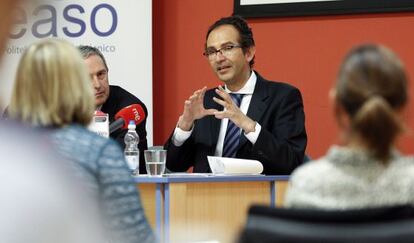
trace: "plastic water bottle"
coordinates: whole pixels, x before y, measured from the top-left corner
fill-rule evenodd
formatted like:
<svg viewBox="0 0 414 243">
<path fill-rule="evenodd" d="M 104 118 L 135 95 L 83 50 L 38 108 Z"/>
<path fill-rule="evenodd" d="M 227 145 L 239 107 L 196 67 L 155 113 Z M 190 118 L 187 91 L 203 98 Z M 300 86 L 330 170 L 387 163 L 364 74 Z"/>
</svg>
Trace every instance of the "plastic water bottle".
<svg viewBox="0 0 414 243">
<path fill-rule="evenodd" d="M 124 154 L 129 168 L 131 169 L 133 175 L 134 174 L 139 174 L 139 148 L 138 150 L 139 137 L 135 130 L 136 128 L 134 121 L 129 121 L 128 127 L 128 131 L 124 138 L 125 146 Z"/>
</svg>

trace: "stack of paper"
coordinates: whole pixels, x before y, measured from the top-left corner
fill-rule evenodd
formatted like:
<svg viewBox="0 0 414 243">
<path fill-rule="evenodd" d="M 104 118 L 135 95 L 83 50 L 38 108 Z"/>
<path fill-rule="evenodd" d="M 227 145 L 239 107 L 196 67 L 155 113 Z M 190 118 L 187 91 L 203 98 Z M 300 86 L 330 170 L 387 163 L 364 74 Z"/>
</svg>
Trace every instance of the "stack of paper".
<svg viewBox="0 0 414 243">
<path fill-rule="evenodd" d="M 208 156 L 208 161 L 213 174 L 259 174 L 263 172 L 263 167 L 262 163 L 256 160 L 241 159 L 229 158 L 222 157 Z"/>
</svg>

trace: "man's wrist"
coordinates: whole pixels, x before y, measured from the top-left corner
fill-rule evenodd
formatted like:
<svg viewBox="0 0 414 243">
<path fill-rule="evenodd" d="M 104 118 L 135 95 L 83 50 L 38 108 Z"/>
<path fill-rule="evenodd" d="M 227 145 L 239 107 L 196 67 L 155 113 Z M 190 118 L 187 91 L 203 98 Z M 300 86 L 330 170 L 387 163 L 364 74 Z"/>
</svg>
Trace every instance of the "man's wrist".
<svg viewBox="0 0 414 243">
<path fill-rule="evenodd" d="M 193 122 L 184 121 L 183 117 L 181 115 L 178 121 L 177 126 L 178 127 L 184 131 L 190 131 L 193 125 Z"/>
<path fill-rule="evenodd" d="M 248 120 L 247 120 L 245 124 L 242 128 L 244 133 L 247 134 L 251 132 L 255 132 L 256 122 L 250 119 Z"/>
</svg>

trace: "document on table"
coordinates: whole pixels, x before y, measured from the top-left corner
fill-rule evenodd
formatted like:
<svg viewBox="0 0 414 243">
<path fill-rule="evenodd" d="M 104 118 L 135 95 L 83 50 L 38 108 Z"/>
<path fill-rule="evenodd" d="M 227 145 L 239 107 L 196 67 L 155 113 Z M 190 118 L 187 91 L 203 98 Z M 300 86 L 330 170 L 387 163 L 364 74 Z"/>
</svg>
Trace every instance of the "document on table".
<svg viewBox="0 0 414 243">
<path fill-rule="evenodd" d="M 213 174 L 211 173 L 195 173 L 179 172 L 172 172 L 174 173 L 163 174 L 164 177 L 201 177 L 199 176 L 205 177 L 210 176 Z"/>
<path fill-rule="evenodd" d="M 262 163 L 256 160 L 241 159 L 209 156 L 207 156 L 210 167 L 214 175 L 260 175 L 263 171 L 263 167 Z"/>
</svg>

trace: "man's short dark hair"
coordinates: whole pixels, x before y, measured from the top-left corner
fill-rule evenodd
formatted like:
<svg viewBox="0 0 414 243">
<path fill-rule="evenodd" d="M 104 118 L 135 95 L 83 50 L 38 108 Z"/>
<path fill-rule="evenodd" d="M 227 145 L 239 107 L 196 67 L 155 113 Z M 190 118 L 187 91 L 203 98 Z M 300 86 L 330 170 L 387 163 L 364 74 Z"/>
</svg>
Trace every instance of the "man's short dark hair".
<svg viewBox="0 0 414 243">
<path fill-rule="evenodd" d="M 99 56 L 102 60 L 104 64 L 107 71 L 109 70 L 105 59 L 101 51 L 97 48 L 92 46 L 84 45 L 80 45 L 79 47 L 78 45 L 78 50 L 79 50 L 83 58 L 86 59 L 90 57 L 91 56 L 95 55 Z"/>
<path fill-rule="evenodd" d="M 224 17 L 218 20 L 212 25 L 209 28 L 206 35 L 206 46 L 208 37 L 211 32 L 212 31 L 220 26 L 225 25 L 232 25 L 239 32 L 240 44 L 243 50 L 244 51 L 251 47 L 251 46 L 255 46 L 254 37 L 253 39 L 253 34 L 245 19 L 244 19 L 240 16 L 236 15 L 234 16 Z M 254 56 L 253 58 L 249 63 L 250 67 L 253 67 L 254 61 Z"/>
</svg>

